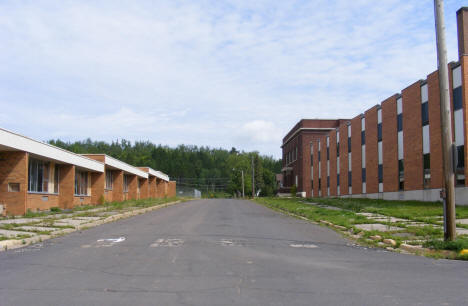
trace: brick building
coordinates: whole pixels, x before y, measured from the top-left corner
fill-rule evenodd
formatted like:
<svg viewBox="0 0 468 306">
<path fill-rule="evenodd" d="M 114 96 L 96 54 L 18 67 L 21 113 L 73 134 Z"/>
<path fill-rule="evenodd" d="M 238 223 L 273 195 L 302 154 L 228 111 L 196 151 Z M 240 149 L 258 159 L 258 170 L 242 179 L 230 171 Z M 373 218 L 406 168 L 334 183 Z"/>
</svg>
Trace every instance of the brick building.
<svg viewBox="0 0 468 306">
<path fill-rule="evenodd" d="M 427 79 L 418 81 L 350 120 L 302 120 L 283 138 L 283 163 L 284 187 L 288 188 L 295 184 L 300 195 L 310 197 L 324 196 L 363 197 L 391 199 L 408 199 L 432 201 L 440 200 L 439 193 L 443 185 L 441 138 L 440 97 L 438 78 L 438 70 L 428 74 Z M 468 140 L 467 125 L 468 83 L 468 8 L 461 8 L 457 13 L 459 54 L 459 61 L 449 63 L 450 94 L 453 124 L 453 135 L 456 146 L 456 204 L 468 204 L 468 169 L 464 166 L 468 153 L 465 147 Z"/>
<path fill-rule="evenodd" d="M 171 197 L 176 195 L 175 182 L 170 182 L 168 176 L 160 172 L 147 167 L 140 169 L 103 154 L 91 154 L 79 155 L 48 144 L 37 141 L 0 128 L 0 214 L 20 215 L 30 211 L 37 211 L 48 210 L 53 207 L 69 209 L 79 205 L 101 204 L 105 202 L 115 202 L 132 199 Z"/>
</svg>

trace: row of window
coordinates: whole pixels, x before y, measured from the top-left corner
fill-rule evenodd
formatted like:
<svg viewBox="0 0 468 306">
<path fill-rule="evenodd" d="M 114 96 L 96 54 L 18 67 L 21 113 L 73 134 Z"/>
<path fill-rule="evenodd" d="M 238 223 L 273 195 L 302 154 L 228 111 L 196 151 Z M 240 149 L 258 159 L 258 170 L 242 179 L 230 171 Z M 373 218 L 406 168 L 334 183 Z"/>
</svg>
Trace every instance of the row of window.
<svg viewBox="0 0 468 306">
<path fill-rule="evenodd" d="M 52 193 L 59 194 L 60 166 L 56 164 L 52 169 L 49 162 L 31 158 L 30 158 L 28 168 L 29 168 L 28 183 L 28 192 L 45 193 Z M 75 180 L 74 189 L 75 195 L 82 196 L 88 195 L 89 181 L 89 173 L 85 171 L 75 170 Z M 113 186 L 113 171 L 106 171 L 105 176 L 105 188 L 108 190 L 112 190 Z M 126 175 L 123 176 L 123 188 L 124 192 L 128 192 L 130 178 Z M 137 188 L 140 189 L 140 181 Z"/>
<path fill-rule="evenodd" d="M 286 163 L 286 165 L 287 165 L 297 160 L 298 156 L 298 148 L 297 146 L 291 151 L 287 152 L 283 158 L 283 159 Z"/>
</svg>

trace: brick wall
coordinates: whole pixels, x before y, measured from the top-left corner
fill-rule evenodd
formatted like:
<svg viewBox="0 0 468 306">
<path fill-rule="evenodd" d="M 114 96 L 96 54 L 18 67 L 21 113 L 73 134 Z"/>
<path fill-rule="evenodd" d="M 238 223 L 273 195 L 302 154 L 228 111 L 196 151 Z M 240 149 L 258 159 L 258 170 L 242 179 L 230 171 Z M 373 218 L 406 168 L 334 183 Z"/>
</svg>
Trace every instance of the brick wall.
<svg viewBox="0 0 468 306">
<path fill-rule="evenodd" d="M 149 198 L 149 192 L 148 179 L 139 179 L 140 183 L 140 194 L 139 198 L 141 199 L 145 199 Z"/>
<path fill-rule="evenodd" d="M 18 215 L 26 213 L 26 198 L 28 186 L 28 154 L 25 152 L 0 152 L 0 204 L 4 205 L 5 213 L 13 215 Z M 8 183 L 18 183 L 20 186 L 20 192 L 8 192 Z"/>
<path fill-rule="evenodd" d="M 383 192 L 395 192 L 399 190 L 398 152 L 398 142 L 397 119 L 397 95 L 395 95 L 383 101 L 381 105 L 382 113 L 382 136 L 383 170 Z"/>
<path fill-rule="evenodd" d="M 113 184 L 112 197 L 112 201 L 116 202 L 120 202 L 124 200 L 123 185 L 123 178 L 124 174 L 122 170 L 113 170 L 113 177 L 114 179 Z"/>
<path fill-rule="evenodd" d="M 168 190 L 167 197 L 175 197 L 176 195 L 176 181 L 171 181 L 169 182 L 168 183 Z"/>
<path fill-rule="evenodd" d="M 348 194 L 349 189 L 348 188 L 348 124 L 343 124 L 339 126 L 340 134 L 340 195 L 344 195 Z"/>
<path fill-rule="evenodd" d="M 59 198 L 60 208 L 65 209 L 70 209 L 74 207 L 74 203 L 75 181 L 75 165 L 60 165 L 60 182 L 59 184 L 60 188 L 59 193 Z"/>
<path fill-rule="evenodd" d="M 104 192 L 105 186 L 105 172 L 103 173 L 91 173 L 91 204 L 101 204 L 102 200 L 106 201 Z"/>
<path fill-rule="evenodd" d="M 332 196 L 336 196 L 337 194 L 337 166 L 336 162 L 337 158 L 336 141 L 336 130 L 334 130 L 329 133 L 329 144 L 330 172 L 330 195 Z"/>
<path fill-rule="evenodd" d="M 423 189 L 423 176 L 422 141 L 421 99 L 421 84 L 419 80 L 402 91 L 403 107 L 403 131 L 404 153 L 404 190 L 419 190 Z"/>
<path fill-rule="evenodd" d="M 430 148 L 431 180 L 431 188 L 441 188 L 443 185 L 443 174 L 442 167 L 443 163 L 442 156 L 441 121 L 440 104 L 440 94 L 439 85 L 438 70 L 428 75 L 427 79 L 428 91 L 429 114 Z"/>
<path fill-rule="evenodd" d="M 351 120 L 351 142 L 352 152 L 351 150 L 352 156 L 352 194 L 362 194 L 362 163 L 361 140 L 361 116 L 357 116 Z"/>
<path fill-rule="evenodd" d="M 128 189 L 127 200 L 133 199 L 131 200 L 137 199 L 137 176 L 133 175 L 127 175 L 128 177 Z"/>
<path fill-rule="evenodd" d="M 377 133 L 378 117 L 378 111 L 379 107 L 375 106 L 365 112 L 365 149 L 366 157 L 365 161 L 366 173 L 366 193 L 377 193 L 379 184 L 378 177 L 378 137 Z"/>
</svg>

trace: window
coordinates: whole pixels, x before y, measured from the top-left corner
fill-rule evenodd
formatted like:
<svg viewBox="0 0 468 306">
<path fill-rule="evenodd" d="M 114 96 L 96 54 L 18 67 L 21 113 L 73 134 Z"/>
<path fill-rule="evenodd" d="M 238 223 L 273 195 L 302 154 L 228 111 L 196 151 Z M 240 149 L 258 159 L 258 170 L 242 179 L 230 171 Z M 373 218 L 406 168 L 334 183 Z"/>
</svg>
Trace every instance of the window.
<svg viewBox="0 0 468 306">
<path fill-rule="evenodd" d="M 113 188 L 113 172 L 110 170 L 106 170 L 105 174 L 106 184 L 105 189 L 110 190 L 114 189 Z"/>
<path fill-rule="evenodd" d="M 399 175 L 399 189 L 402 190 L 404 189 L 404 163 L 403 159 L 401 159 L 398 161 Z"/>
<path fill-rule="evenodd" d="M 337 174 L 337 186 L 340 186 L 340 174 Z"/>
<path fill-rule="evenodd" d="M 423 155 L 423 184 L 424 188 L 429 188 L 430 186 L 431 173 L 430 172 L 430 153 L 428 153 Z"/>
<path fill-rule="evenodd" d="M 330 185 L 330 178 L 331 177 L 327 176 L 327 189 Z"/>
<path fill-rule="evenodd" d="M 20 192 L 20 183 L 8 183 L 8 192 Z"/>
<path fill-rule="evenodd" d="M 327 160 L 329 160 L 329 147 L 327 147 Z"/>
<path fill-rule="evenodd" d="M 32 158 L 30 158 L 29 161 L 28 189 L 28 191 L 33 192 L 48 193 L 49 173 L 49 162 L 46 162 Z"/>
<path fill-rule="evenodd" d="M 462 108 L 462 88 L 461 86 L 454 89 L 453 90 L 453 103 L 454 111 L 458 110 Z"/>
<path fill-rule="evenodd" d="M 366 168 L 362 168 L 362 182 L 365 183 L 366 181 Z"/>
<path fill-rule="evenodd" d="M 465 184 L 464 161 L 464 145 L 459 145 L 461 146 L 457 146 L 457 160 L 456 179 L 456 184 L 462 186 L 466 185 Z"/>
<path fill-rule="evenodd" d="M 380 164 L 378 166 L 378 181 L 379 183 L 383 183 L 383 166 L 384 165 Z"/>
<path fill-rule="evenodd" d="M 56 164 L 54 168 L 54 193 L 58 194 L 59 193 L 59 189 L 60 171 L 60 166 Z"/>
<path fill-rule="evenodd" d="M 321 161 L 321 153 L 319 149 L 318 154 L 318 161 Z"/>
<path fill-rule="evenodd" d="M 377 134 L 378 142 L 381 141 L 382 141 L 382 123 L 379 123 L 377 126 Z"/>
<path fill-rule="evenodd" d="M 129 179 L 127 175 L 124 175 L 123 180 L 123 192 L 128 192 L 129 188 L 128 189 L 129 185 Z"/>
<path fill-rule="evenodd" d="M 365 131 L 361 131 L 361 145 L 365 145 Z"/>
<path fill-rule="evenodd" d="M 426 103 L 422 103 L 421 106 L 422 126 L 428 125 L 429 123 L 429 117 L 428 102 L 424 102 Z"/>
<path fill-rule="evenodd" d="M 350 171 L 348 171 L 348 187 L 351 187 L 352 185 L 352 172 Z"/>
<path fill-rule="evenodd" d="M 351 137 L 348 137 L 348 153 L 352 152 L 351 151 Z"/>
<path fill-rule="evenodd" d="M 321 178 L 319 178 L 318 186 L 319 192 L 321 189 Z"/>
<path fill-rule="evenodd" d="M 398 132 L 403 130 L 403 125 L 402 114 L 398 114 L 397 117 L 397 130 Z"/>
<path fill-rule="evenodd" d="M 338 142 L 337 144 L 337 157 L 341 156 L 340 155 L 340 147 Z"/>
<path fill-rule="evenodd" d="M 88 173 L 84 171 L 76 170 L 75 173 L 75 195 L 81 196 L 85 196 L 87 195 L 88 183 Z"/>
</svg>

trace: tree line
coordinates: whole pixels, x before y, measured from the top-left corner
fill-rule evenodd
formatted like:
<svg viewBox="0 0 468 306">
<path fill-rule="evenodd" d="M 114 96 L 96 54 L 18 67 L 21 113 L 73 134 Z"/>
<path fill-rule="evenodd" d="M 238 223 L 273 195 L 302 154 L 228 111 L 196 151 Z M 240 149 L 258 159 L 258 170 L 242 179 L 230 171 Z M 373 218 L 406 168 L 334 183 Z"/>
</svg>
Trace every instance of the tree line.
<svg viewBox="0 0 468 306">
<path fill-rule="evenodd" d="M 276 189 L 275 173 L 279 173 L 281 169 L 281 161 L 270 156 L 261 155 L 257 152 L 248 152 L 240 151 L 235 148 L 228 150 L 220 148 L 212 148 L 203 146 L 185 145 L 180 145 L 174 148 L 160 144 L 156 145 L 148 141 L 132 142 L 124 139 L 110 142 L 88 140 L 72 142 L 65 142 L 58 139 L 49 141 L 49 143 L 78 154 L 91 153 L 103 153 L 135 166 L 148 166 L 154 169 L 159 170 L 169 175 L 171 179 L 177 181 L 178 187 L 195 188 L 205 192 L 225 192 L 229 194 L 242 194 L 242 171 L 244 175 L 245 195 L 252 195 L 252 159 L 254 171 L 255 191 L 264 196 L 273 195 Z"/>
</svg>

